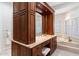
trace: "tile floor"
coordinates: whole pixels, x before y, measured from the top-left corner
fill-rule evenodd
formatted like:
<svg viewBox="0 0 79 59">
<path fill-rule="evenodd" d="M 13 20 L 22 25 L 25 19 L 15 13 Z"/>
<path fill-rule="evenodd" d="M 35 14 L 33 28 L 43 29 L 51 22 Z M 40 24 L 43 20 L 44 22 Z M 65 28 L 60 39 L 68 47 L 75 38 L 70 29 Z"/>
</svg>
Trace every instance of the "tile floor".
<svg viewBox="0 0 79 59">
<path fill-rule="evenodd" d="M 50 56 L 79 56 L 78 54 L 71 52 L 69 52 L 69 51 L 57 48 L 56 51 Z"/>
<path fill-rule="evenodd" d="M 58 48 L 56 50 L 51 56 L 79 56 L 78 54 L 71 52 L 69 52 L 69 51 Z M 6 48 L 4 51 L 3 49 L 3 53 L 0 54 L 0 56 L 11 56 L 11 48 L 10 47 Z"/>
<path fill-rule="evenodd" d="M 11 56 L 11 45 L 7 45 L 3 51 L 2 49 L 2 53 L 1 51 L 0 56 Z"/>
</svg>

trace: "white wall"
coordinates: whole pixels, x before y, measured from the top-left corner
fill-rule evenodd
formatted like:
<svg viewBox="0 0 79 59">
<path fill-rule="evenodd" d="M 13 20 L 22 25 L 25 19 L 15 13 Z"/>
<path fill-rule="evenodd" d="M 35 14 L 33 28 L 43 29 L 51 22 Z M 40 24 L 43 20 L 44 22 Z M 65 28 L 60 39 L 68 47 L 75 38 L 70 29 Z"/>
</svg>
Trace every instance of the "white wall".
<svg viewBox="0 0 79 59">
<path fill-rule="evenodd" d="M 13 26 L 12 28 L 13 24 L 12 26 L 13 16 L 13 3 L 9 2 L 4 2 L 2 3 L 1 1 L 0 6 L 0 49 L 4 48 L 5 45 L 9 43 L 10 44 L 11 44 L 10 41 L 11 43 L 10 39 L 12 38 L 10 38 L 12 33 L 12 30 Z M 7 37 L 7 36 L 9 32 L 10 35 Z"/>
<path fill-rule="evenodd" d="M 71 18 L 79 17 L 79 7 L 77 7 L 68 12 L 69 13 L 70 13 Z"/>
<path fill-rule="evenodd" d="M 3 37 L 2 34 L 3 36 L 2 29 L 2 25 L 3 27 L 2 22 L 2 17 L 1 19 L 2 15 L 1 16 L 2 12 L 0 10 L 0 51 L 1 53 L 1 49 L 2 45 L 1 47 Z M 0 4 L 1 5 L 1 2 Z M 1 10 L 1 7 L 0 8 Z"/>
<path fill-rule="evenodd" d="M 56 25 L 58 24 L 58 27 L 59 29 L 56 29 L 56 30 L 60 30 L 60 27 L 64 29 L 65 32 L 65 35 L 67 33 L 68 36 L 71 36 L 79 39 L 79 8 L 77 7 L 65 13 L 63 13 L 58 15 L 56 15 L 56 20 L 57 22 L 56 22 Z M 65 25 L 62 27 L 62 25 L 60 25 L 60 27 L 59 26 L 60 23 L 62 23 L 62 21 L 61 20 L 64 20 L 65 21 Z M 56 28 L 57 26 L 55 26 Z M 66 28 L 64 29 L 64 27 Z M 64 19 L 63 16 L 64 16 Z M 66 26 L 65 26 L 66 25 Z M 56 31 L 57 32 L 57 31 Z M 61 34 L 61 33 L 60 34 Z"/>
</svg>

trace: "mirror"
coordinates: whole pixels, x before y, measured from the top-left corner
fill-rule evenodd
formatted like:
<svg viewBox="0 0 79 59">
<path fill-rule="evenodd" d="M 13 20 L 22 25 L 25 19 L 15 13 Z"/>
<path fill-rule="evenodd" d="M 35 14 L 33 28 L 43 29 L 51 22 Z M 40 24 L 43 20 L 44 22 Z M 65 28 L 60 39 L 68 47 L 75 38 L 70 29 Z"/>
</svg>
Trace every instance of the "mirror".
<svg viewBox="0 0 79 59">
<path fill-rule="evenodd" d="M 42 35 L 42 18 L 41 14 L 40 14 L 36 12 L 36 19 L 35 20 L 36 24 L 35 22 L 36 26 L 36 36 L 38 36 Z"/>
</svg>

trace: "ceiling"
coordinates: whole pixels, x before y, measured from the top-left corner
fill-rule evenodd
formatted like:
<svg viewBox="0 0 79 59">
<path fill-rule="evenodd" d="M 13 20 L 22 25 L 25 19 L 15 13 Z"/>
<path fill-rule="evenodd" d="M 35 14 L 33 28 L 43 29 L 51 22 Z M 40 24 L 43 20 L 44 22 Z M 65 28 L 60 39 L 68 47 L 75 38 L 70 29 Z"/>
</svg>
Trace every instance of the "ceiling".
<svg viewBox="0 0 79 59">
<path fill-rule="evenodd" d="M 79 7 L 79 2 L 46 2 L 55 10 L 55 14 L 59 14 L 64 13 L 71 10 Z"/>
<path fill-rule="evenodd" d="M 54 6 L 54 7 L 58 5 L 65 3 L 63 2 L 47 2 L 50 6 Z"/>
</svg>

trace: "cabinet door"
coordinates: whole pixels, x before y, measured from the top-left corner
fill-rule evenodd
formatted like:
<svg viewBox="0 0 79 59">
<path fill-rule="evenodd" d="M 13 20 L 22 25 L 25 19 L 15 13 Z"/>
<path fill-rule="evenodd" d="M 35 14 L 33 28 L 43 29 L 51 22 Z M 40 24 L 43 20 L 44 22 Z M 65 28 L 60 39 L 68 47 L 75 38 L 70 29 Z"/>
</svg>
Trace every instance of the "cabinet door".
<svg viewBox="0 0 79 59">
<path fill-rule="evenodd" d="M 21 45 L 14 42 L 12 42 L 12 56 L 31 56 L 31 49 Z"/>
<path fill-rule="evenodd" d="M 42 34 L 47 34 L 47 15 L 42 15 Z"/>
<path fill-rule="evenodd" d="M 13 10 L 14 14 L 13 15 L 13 36 L 14 40 L 21 42 L 21 43 L 30 44 L 34 42 L 35 42 L 35 5 L 36 7 L 35 3 L 31 2 L 27 3 L 26 1 L 25 3 L 23 2 L 19 3 L 21 2 L 15 2 L 13 6 L 14 7 Z"/>
<path fill-rule="evenodd" d="M 21 34 L 20 36 L 21 32 L 20 27 L 20 23 L 19 18 L 20 20 L 19 15 L 13 14 L 13 39 L 17 41 L 20 40 Z"/>
<path fill-rule="evenodd" d="M 20 2 L 22 3 L 18 2 L 15 2 L 13 5 L 14 9 L 13 7 L 13 39 L 22 43 L 28 44 L 27 43 L 27 19 L 28 21 L 27 16 L 28 16 L 27 11 L 27 3 Z"/>
</svg>

